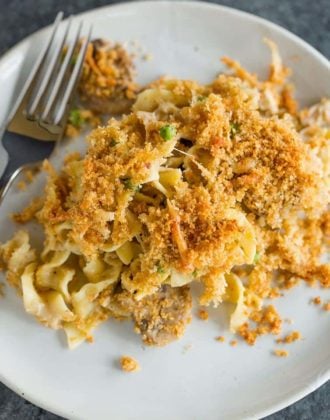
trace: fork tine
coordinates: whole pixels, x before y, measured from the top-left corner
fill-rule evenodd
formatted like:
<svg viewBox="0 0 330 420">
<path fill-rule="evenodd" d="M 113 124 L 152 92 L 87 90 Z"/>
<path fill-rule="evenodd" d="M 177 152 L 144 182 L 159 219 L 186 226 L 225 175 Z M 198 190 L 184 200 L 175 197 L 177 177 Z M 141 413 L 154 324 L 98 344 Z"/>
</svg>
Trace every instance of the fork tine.
<svg viewBox="0 0 330 420">
<path fill-rule="evenodd" d="M 42 80 L 37 92 L 32 94 L 33 98 L 31 98 L 32 103 L 28 106 L 26 111 L 27 115 L 27 118 L 32 118 L 35 113 L 38 106 L 49 83 L 51 76 L 59 62 L 61 53 L 63 49 L 64 43 L 70 28 L 72 20 L 72 17 L 70 16 L 67 23 L 65 31 L 61 38 L 60 42 L 56 43 L 55 50 L 53 53 L 45 74 L 42 78 Z"/>
<path fill-rule="evenodd" d="M 82 22 L 80 22 L 75 34 L 73 42 L 70 45 L 64 59 L 59 72 L 57 76 L 53 87 L 50 95 L 47 102 L 44 112 L 42 113 L 41 120 L 46 121 L 49 117 L 49 115 L 55 100 L 60 91 L 62 83 L 64 79 L 67 70 L 69 66 L 76 47 L 78 44 L 80 36 L 82 26 Z"/>
<path fill-rule="evenodd" d="M 55 34 L 59 25 L 63 18 L 64 14 L 61 10 L 57 15 L 54 21 L 52 29 L 47 42 L 44 45 L 25 83 L 16 101 L 10 114 L 9 113 L 5 126 L 12 120 L 16 113 L 19 107 L 29 91 L 30 87 L 32 86 L 35 81 L 37 75 L 44 61 L 51 44 L 52 44 Z"/>
<path fill-rule="evenodd" d="M 84 60 L 87 48 L 89 42 L 91 37 L 92 25 L 89 25 L 89 29 L 88 29 L 86 37 L 82 43 L 74 68 L 59 107 L 54 119 L 54 124 L 56 125 L 60 124 L 61 121 L 64 116 L 67 107 L 68 101 L 80 75 Z"/>
</svg>

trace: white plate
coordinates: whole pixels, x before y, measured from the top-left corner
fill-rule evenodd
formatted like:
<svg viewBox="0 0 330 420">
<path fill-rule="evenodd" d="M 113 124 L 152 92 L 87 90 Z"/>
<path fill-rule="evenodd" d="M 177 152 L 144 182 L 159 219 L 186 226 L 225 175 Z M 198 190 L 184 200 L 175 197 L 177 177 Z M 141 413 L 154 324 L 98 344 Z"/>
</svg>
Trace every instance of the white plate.
<svg viewBox="0 0 330 420">
<path fill-rule="evenodd" d="M 275 302 L 282 315 L 295 320 L 294 326 L 285 325 L 284 332 L 294 328 L 300 330 L 305 339 L 288 347 L 291 356 L 283 360 L 272 356 L 271 351 L 276 346 L 272 337 L 263 338 L 252 348 L 240 342 L 235 349 L 228 344 L 230 337 L 226 330 L 228 318 L 224 309 L 214 310 L 208 323 L 195 319 L 181 340 L 164 348 L 143 348 L 139 337 L 134 334 L 129 323 L 107 322 L 95 334 L 95 344 L 85 344 L 73 352 L 67 351 L 62 335 L 39 325 L 23 311 L 21 300 L 7 286 L 5 299 L 0 300 L 0 379 L 15 391 L 36 404 L 62 416 L 74 419 L 167 419 L 239 419 L 265 416 L 290 404 L 317 388 L 330 377 L 330 319 L 329 314 L 308 304 L 310 298 L 317 295 L 330 298 L 329 292 L 312 289 L 303 286 L 287 293 L 286 297 Z M 269 52 L 262 42 L 264 36 L 270 37 L 278 44 L 285 62 L 293 68 L 298 96 L 306 105 L 330 93 L 329 78 L 329 63 L 318 52 L 290 33 L 266 21 L 239 11 L 203 3 L 186 2 L 138 2 L 102 8 L 83 14 L 84 20 L 94 22 L 94 36 L 124 41 L 136 40 L 154 57 L 152 62 L 138 62 L 139 81 L 146 82 L 165 73 L 180 77 L 208 81 L 222 69 L 219 56 L 227 55 L 240 60 L 245 67 L 264 75 L 269 62 Z M 0 118 L 3 118 L 38 49 L 48 29 L 45 29 L 24 40 L 4 56 L 0 62 L 0 87 L 1 97 Z M 6 199 L 0 215 L 0 240 L 8 239 L 15 228 L 6 215 L 22 206 L 34 194 L 40 191 L 42 180 L 38 179 L 25 194 L 12 191 Z M 135 374 L 125 374 L 118 369 L 117 360 L 121 354 L 136 356 L 143 370 Z M 227 343 L 215 342 L 214 336 L 227 335 Z"/>
</svg>

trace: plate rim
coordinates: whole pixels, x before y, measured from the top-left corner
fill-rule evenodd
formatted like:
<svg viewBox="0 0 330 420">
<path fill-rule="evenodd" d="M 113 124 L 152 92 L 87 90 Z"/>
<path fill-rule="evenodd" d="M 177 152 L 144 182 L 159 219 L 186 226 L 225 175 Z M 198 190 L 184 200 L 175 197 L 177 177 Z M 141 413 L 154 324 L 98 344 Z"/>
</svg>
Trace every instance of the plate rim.
<svg viewBox="0 0 330 420">
<path fill-rule="evenodd" d="M 306 50 L 330 72 L 330 61 L 319 51 L 314 47 L 294 33 L 278 24 L 267 19 L 246 11 L 225 5 L 195 0 L 159 0 L 156 2 L 152 0 L 140 0 L 134 3 L 134 7 L 142 5 L 149 5 L 153 7 L 160 5 L 178 4 L 185 7 L 222 10 L 233 15 L 242 17 L 249 21 L 262 24 L 283 35 L 299 45 Z M 307 383 L 301 385 L 297 391 L 293 391 L 279 402 L 272 404 L 265 408 L 255 412 L 250 416 L 241 418 L 263 418 L 279 411 L 295 403 L 310 394 L 330 380 L 330 365 L 325 367 L 324 371 L 316 376 Z M 35 405 L 45 410 L 54 414 L 66 418 L 69 414 L 71 419 L 80 419 L 77 415 L 72 415 L 68 412 L 61 409 L 60 404 L 56 405 L 52 403 L 48 404 L 41 401 L 26 389 L 22 389 L 14 383 L 13 379 L 5 377 L 0 371 L 0 381 L 11 390 L 21 397 Z M 36 37 L 49 30 L 51 24 L 34 31 L 25 37 L 17 43 L 12 46 L 0 56 L 0 67 L 18 50 L 25 44 L 30 42 Z M 86 15 L 104 10 L 124 9 L 130 7 L 133 2 L 128 1 L 118 3 L 105 5 L 93 8 L 73 15 L 74 19 L 82 18 Z"/>
</svg>

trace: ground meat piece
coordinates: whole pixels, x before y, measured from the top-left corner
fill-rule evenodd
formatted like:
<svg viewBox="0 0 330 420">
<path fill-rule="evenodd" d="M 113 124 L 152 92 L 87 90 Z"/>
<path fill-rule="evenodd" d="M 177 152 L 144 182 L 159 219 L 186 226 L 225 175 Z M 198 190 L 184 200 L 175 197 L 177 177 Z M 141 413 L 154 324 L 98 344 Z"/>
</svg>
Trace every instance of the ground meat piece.
<svg viewBox="0 0 330 420">
<path fill-rule="evenodd" d="M 135 97 L 137 87 L 133 79 L 134 75 L 132 58 L 128 52 L 119 44 L 115 44 L 102 40 L 97 39 L 90 43 L 88 47 L 84 64 L 83 70 L 78 89 L 81 101 L 90 109 L 97 112 L 108 114 L 119 114 L 128 110 Z"/>
<path fill-rule="evenodd" d="M 141 335 L 145 344 L 163 346 L 183 335 L 187 324 L 191 321 L 191 314 L 192 300 L 189 288 L 188 286 L 177 288 L 173 288 L 168 285 L 164 285 L 157 292 L 138 301 L 133 298 L 133 295 L 123 290 L 116 293 L 111 303 L 111 307 L 114 314 L 126 314 L 130 313 L 135 323 L 135 331 Z"/>
<path fill-rule="evenodd" d="M 192 302 L 189 287 L 173 288 L 169 286 L 163 286 L 160 291 L 144 299 L 138 303 L 133 313 L 133 317 L 136 325 L 136 331 L 140 333 L 144 342 L 150 345 L 165 345 L 183 335 L 186 326 L 191 320 L 190 309 L 191 311 Z"/>
</svg>

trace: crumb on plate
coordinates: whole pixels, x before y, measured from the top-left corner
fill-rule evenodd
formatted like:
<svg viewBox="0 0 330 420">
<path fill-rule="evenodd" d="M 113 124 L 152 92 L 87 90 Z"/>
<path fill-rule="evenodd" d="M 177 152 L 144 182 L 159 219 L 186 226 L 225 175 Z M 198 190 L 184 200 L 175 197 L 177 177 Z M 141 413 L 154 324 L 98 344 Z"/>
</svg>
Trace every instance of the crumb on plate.
<svg viewBox="0 0 330 420">
<path fill-rule="evenodd" d="M 32 182 L 34 179 L 36 175 L 39 171 L 39 169 L 29 169 L 25 171 L 24 172 L 25 179 L 29 182 Z"/>
<path fill-rule="evenodd" d="M 278 343 L 282 343 L 289 344 L 299 340 L 301 340 L 302 337 L 300 332 L 298 331 L 294 331 L 281 338 L 279 338 L 275 341 Z"/>
<path fill-rule="evenodd" d="M 279 297 L 283 295 L 280 292 L 278 287 L 273 287 L 275 288 L 271 288 L 269 293 L 269 297 L 270 299 L 274 299 Z"/>
<path fill-rule="evenodd" d="M 312 303 L 316 305 L 320 305 L 321 304 L 321 300 L 320 296 L 318 296 L 312 299 Z"/>
<path fill-rule="evenodd" d="M 208 320 L 209 316 L 208 312 L 206 311 L 208 310 L 203 309 L 199 309 L 198 314 L 198 316 L 201 320 L 206 321 Z"/>
<path fill-rule="evenodd" d="M 34 179 L 36 175 L 39 171 L 39 168 L 34 168 L 36 169 L 29 169 L 22 172 L 22 174 L 24 177 L 24 179 L 20 181 L 16 184 L 16 188 L 20 191 L 25 191 L 27 188 L 28 184 L 30 184 Z"/>
<path fill-rule="evenodd" d="M 32 200 L 21 212 L 14 213 L 11 217 L 14 222 L 22 224 L 26 223 L 34 218 L 36 214 L 41 208 L 44 200 L 41 197 L 37 197 Z"/>
<path fill-rule="evenodd" d="M 330 311 L 330 302 L 328 302 L 323 305 L 323 309 L 326 311 Z"/>
<path fill-rule="evenodd" d="M 275 349 L 273 352 L 274 355 L 278 357 L 288 357 L 289 353 L 287 350 L 279 349 Z"/>
<path fill-rule="evenodd" d="M 249 318 L 252 322 L 249 323 L 247 322 L 240 326 L 238 330 L 239 335 L 250 345 L 254 345 L 257 338 L 262 335 L 269 334 L 277 335 L 281 332 L 282 320 L 280 316 L 276 310 L 274 306 L 270 305 L 260 310 L 252 312 L 249 316 Z M 254 323 L 256 327 L 251 326 L 252 323 Z"/>
<path fill-rule="evenodd" d="M 140 370 L 140 366 L 136 359 L 133 358 L 129 356 L 122 356 L 120 359 L 120 365 L 122 370 L 126 372 L 136 372 L 136 371 Z"/>
<path fill-rule="evenodd" d="M 17 189 L 20 191 L 25 191 L 27 187 L 27 185 L 25 181 L 23 180 L 22 180 L 18 182 L 17 185 Z"/>
<path fill-rule="evenodd" d="M 215 340 L 220 342 L 224 342 L 225 341 L 225 337 L 223 336 L 219 336 L 215 337 Z"/>
</svg>

